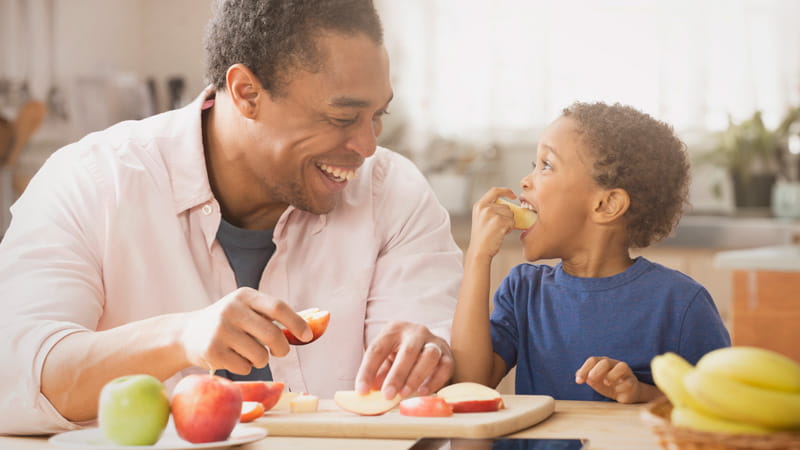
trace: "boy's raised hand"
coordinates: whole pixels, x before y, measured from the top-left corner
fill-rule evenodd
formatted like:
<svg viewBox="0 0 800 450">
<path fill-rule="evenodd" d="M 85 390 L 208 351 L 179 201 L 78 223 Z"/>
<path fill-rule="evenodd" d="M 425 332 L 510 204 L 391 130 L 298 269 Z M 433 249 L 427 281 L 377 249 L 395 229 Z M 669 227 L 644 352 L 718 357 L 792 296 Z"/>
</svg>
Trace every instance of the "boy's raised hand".
<svg viewBox="0 0 800 450">
<path fill-rule="evenodd" d="M 477 256 L 493 257 L 498 253 L 504 238 L 514 227 L 514 218 L 513 213 L 508 206 L 497 204 L 497 199 L 501 197 L 516 198 L 512 190 L 507 188 L 493 187 L 476 202 L 472 211 L 472 223 L 469 252 Z"/>
<path fill-rule="evenodd" d="M 658 395 L 659 391 L 655 387 L 639 382 L 627 363 L 606 357 L 593 357 L 588 358 L 576 373 L 575 382 L 579 384 L 586 383 L 600 394 L 615 400 L 620 403 L 632 403 L 648 401 Z"/>
</svg>

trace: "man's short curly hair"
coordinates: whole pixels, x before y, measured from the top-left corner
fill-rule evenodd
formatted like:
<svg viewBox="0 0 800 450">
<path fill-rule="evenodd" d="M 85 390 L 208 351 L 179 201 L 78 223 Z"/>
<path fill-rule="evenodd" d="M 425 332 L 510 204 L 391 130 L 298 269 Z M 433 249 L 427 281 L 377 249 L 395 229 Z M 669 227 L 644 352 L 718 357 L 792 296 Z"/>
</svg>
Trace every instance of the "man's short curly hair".
<svg viewBox="0 0 800 450">
<path fill-rule="evenodd" d="M 372 0 L 218 0 L 214 16 L 209 24 L 205 42 L 207 54 L 207 81 L 220 90 L 225 89 L 227 68 L 238 63 L 244 64 L 257 76 L 263 87 L 275 96 L 281 96 L 290 70 L 300 68 L 311 71 L 319 71 L 324 61 L 324 55 L 315 46 L 316 38 L 323 32 L 330 31 L 353 35 L 362 33 L 379 45 L 383 43 L 383 29 Z"/>
<path fill-rule="evenodd" d="M 563 116 L 576 120 L 580 138 L 594 157 L 593 174 L 596 183 L 605 188 L 620 188 L 625 190 L 630 198 L 630 206 L 626 214 L 629 246 L 633 248 L 643 248 L 668 236 L 677 224 L 688 204 L 689 166 L 685 145 L 675 134 L 671 126 L 631 107 L 618 104 L 590 103 L 577 102 L 563 110 Z"/>
</svg>

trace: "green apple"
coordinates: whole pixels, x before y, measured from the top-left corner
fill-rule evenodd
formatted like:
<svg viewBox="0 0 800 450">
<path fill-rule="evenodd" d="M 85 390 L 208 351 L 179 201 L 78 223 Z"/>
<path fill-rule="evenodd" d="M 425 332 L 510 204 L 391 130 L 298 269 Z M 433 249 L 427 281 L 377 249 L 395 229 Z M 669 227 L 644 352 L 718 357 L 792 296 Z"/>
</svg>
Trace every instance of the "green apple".
<svg viewBox="0 0 800 450">
<path fill-rule="evenodd" d="M 99 401 L 98 416 L 99 425 L 105 436 L 117 445 L 153 445 L 158 441 L 168 421 L 170 413 L 170 403 L 164 386 L 156 377 L 142 374 L 119 377 L 107 383 L 102 389 Z"/>
</svg>

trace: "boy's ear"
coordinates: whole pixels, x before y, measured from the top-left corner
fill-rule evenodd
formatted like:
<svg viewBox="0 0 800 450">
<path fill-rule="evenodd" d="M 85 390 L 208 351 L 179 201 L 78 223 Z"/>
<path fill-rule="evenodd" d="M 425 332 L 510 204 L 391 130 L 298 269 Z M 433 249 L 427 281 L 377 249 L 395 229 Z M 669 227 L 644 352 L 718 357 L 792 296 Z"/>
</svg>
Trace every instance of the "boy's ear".
<svg viewBox="0 0 800 450">
<path fill-rule="evenodd" d="M 628 194 L 624 189 L 619 188 L 600 190 L 594 206 L 594 210 L 595 220 L 599 223 L 610 223 L 616 221 L 626 213 L 630 206 L 630 198 Z"/>
<path fill-rule="evenodd" d="M 252 119 L 256 117 L 258 108 L 258 96 L 267 93 L 261 89 L 261 85 L 258 79 L 248 67 L 242 64 L 235 64 L 227 69 L 226 77 L 227 89 L 233 103 L 243 116 Z"/>
</svg>

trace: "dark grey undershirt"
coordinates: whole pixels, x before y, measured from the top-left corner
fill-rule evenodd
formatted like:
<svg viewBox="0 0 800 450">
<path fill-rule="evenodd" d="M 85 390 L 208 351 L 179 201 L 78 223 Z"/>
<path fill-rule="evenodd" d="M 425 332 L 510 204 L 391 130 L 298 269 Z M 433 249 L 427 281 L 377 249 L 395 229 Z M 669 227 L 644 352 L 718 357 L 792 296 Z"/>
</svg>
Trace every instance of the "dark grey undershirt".
<svg viewBox="0 0 800 450">
<path fill-rule="evenodd" d="M 217 239 L 224 251 L 234 273 L 238 287 L 250 287 L 257 290 L 265 267 L 275 250 L 275 245 L 273 241 L 273 229 L 261 230 L 246 230 L 235 226 L 222 219 L 217 234 Z M 268 365 L 262 369 L 253 367 L 249 375 L 238 375 L 225 370 L 217 370 L 215 374 L 234 380 L 272 380 L 272 375 Z"/>
</svg>

